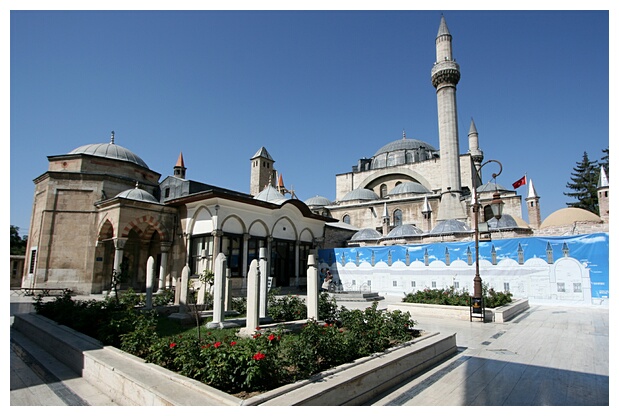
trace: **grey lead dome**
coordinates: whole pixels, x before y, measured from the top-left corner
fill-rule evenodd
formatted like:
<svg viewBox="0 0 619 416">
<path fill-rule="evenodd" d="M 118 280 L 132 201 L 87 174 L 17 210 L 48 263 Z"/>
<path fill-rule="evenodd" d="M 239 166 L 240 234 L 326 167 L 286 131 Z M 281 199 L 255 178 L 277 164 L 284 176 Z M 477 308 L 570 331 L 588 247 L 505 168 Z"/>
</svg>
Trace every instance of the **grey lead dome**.
<svg viewBox="0 0 619 416">
<path fill-rule="evenodd" d="M 155 197 L 143 189 L 134 188 L 132 189 L 126 190 L 118 194 L 116 197 L 121 198 L 140 201 L 154 203 L 159 203 Z"/>
<path fill-rule="evenodd" d="M 83 154 L 124 161 L 127 161 L 149 169 L 148 165 L 141 158 L 131 151 L 121 146 L 111 143 L 102 143 L 98 144 L 90 144 L 81 146 L 68 153 L 71 154 Z"/>
</svg>

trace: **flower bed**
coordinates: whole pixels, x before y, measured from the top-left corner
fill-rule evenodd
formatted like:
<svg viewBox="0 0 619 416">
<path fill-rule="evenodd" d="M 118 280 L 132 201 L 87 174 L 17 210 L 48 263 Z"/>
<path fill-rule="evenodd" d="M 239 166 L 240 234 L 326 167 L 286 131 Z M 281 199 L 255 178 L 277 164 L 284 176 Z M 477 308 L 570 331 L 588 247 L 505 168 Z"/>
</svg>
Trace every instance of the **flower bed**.
<svg viewBox="0 0 619 416">
<path fill-rule="evenodd" d="M 212 330 L 203 336 L 160 336 L 157 332 L 157 317 L 154 311 L 141 311 L 126 303 L 112 299 L 101 302 L 89 301 L 73 301 L 68 295 L 51 302 L 36 304 L 37 312 L 47 317 L 148 361 L 226 392 L 243 396 L 255 391 L 265 391 L 303 379 L 327 369 L 389 348 L 412 339 L 417 332 L 414 328 L 414 322 L 408 313 L 399 311 L 388 312 L 377 310 L 377 302 L 363 311 L 359 310 L 336 309 L 328 324 L 310 320 L 296 334 L 282 326 L 266 330 L 257 328 L 252 338 L 238 338 L 233 330 Z M 333 305 L 323 305 L 323 309 L 334 310 Z"/>
</svg>

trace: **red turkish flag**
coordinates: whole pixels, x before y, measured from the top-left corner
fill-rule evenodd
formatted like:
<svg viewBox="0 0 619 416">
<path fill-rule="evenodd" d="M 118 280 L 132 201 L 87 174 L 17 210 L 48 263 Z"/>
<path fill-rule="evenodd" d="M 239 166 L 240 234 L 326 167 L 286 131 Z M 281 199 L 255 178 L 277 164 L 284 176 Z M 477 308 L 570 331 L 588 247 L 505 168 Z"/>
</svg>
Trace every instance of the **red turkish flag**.
<svg viewBox="0 0 619 416">
<path fill-rule="evenodd" d="M 526 175 L 524 176 L 512 184 L 513 188 L 516 189 L 521 186 L 526 184 Z"/>
</svg>

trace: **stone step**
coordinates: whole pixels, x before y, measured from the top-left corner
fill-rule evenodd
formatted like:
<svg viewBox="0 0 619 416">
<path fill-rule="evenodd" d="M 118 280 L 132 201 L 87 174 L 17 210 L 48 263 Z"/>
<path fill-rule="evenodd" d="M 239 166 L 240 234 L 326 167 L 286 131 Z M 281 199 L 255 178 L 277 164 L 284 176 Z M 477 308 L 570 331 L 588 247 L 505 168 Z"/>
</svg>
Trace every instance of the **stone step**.
<svg viewBox="0 0 619 416">
<path fill-rule="evenodd" d="M 384 297 L 379 295 L 377 292 L 337 292 L 332 294 L 337 301 L 351 301 L 368 302 L 379 301 L 384 299 Z"/>
</svg>

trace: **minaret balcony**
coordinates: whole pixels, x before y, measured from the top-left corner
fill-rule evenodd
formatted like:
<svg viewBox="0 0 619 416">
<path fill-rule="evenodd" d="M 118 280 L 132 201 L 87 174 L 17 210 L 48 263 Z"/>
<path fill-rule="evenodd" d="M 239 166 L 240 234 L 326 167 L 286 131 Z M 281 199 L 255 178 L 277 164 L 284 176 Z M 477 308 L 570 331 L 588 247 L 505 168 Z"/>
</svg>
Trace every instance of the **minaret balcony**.
<svg viewBox="0 0 619 416">
<path fill-rule="evenodd" d="M 438 62 L 434 64 L 433 68 L 431 73 L 432 83 L 435 88 L 439 85 L 446 82 L 455 84 L 459 81 L 460 77 L 460 71 L 459 64 L 451 60 L 446 61 Z"/>
</svg>

